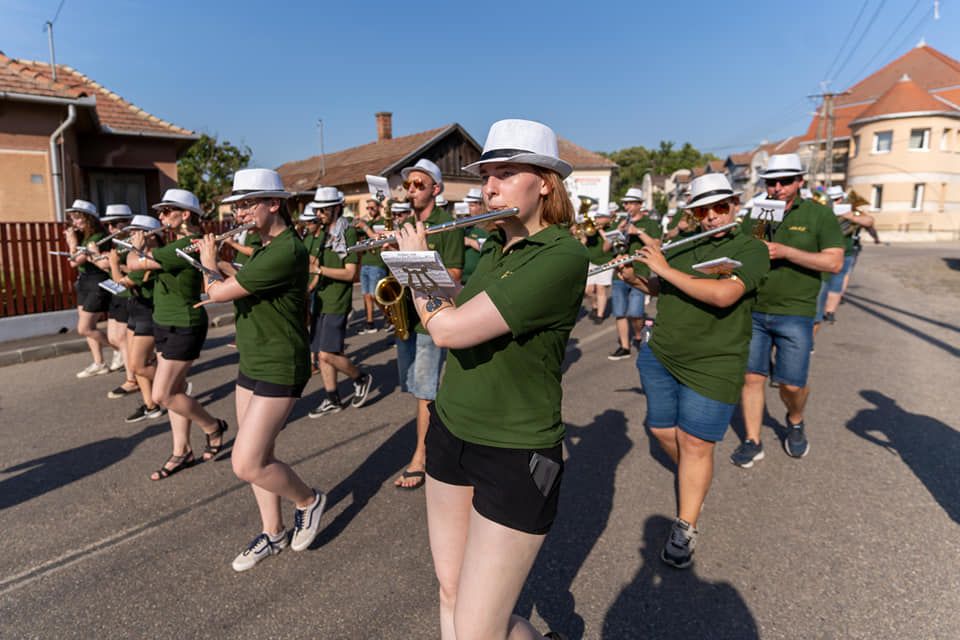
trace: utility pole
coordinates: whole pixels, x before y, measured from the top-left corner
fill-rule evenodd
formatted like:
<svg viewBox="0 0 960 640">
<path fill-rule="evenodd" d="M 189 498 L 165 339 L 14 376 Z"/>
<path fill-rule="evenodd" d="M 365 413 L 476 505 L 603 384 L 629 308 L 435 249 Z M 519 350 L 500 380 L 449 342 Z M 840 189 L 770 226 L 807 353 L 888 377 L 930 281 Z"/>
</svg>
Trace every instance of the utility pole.
<svg viewBox="0 0 960 640">
<path fill-rule="evenodd" d="M 835 131 L 835 99 L 840 96 L 849 95 L 849 91 L 838 93 L 824 91 L 825 92 L 807 97 L 818 98 L 822 100 L 819 118 L 816 146 L 816 155 L 819 159 L 821 140 L 824 140 L 824 156 L 823 160 L 824 182 L 826 188 L 832 187 L 832 179 L 834 158 L 833 154 Z M 816 161 L 816 169 L 814 169 L 814 162 L 812 159 L 809 175 L 808 185 L 812 190 L 821 163 Z M 825 137 L 823 134 L 825 129 Z"/>
<path fill-rule="evenodd" d="M 55 54 L 53 32 L 53 21 L 47 21 L 46 24 L 48 35 L 48 42 L 50 54 L 52 75 L 52 79 L 55 83 L 57 80 L 57 68 L 55 58 Z"/>
</svg>

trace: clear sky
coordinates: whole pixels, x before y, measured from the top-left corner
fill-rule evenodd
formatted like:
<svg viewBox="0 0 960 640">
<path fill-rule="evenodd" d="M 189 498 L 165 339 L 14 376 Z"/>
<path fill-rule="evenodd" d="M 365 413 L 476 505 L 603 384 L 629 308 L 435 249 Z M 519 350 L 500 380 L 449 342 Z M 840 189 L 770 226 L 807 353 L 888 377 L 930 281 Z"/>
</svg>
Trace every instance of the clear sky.
<svg viewBox="0 0 960 640">
<path fill-rule="evenodd" d="M 914 46 L 922 38 L 951 57 L 960 58 L 960 1 L 940 0 L 940 20 L 934 21 L 934 0 L 685 1 L 459 2 L 426 0 L 405 2 L 331 2 L 168 0 L 65 0 L 55 26 L 57 62 L 74 67 L 149 112 L 184 127 L 252 147 L 255 165 L 270 167 L 319 153 L 318 119 L 323 118 L 326 152 L 361 144 L 375 139 L 375 111 L 393 111 L 394 136 L 413 133 L 458 121 L 482 143 L 491 122 L 508 116 L 542 120 L 562 135 L 589 149 L 607 151 L 638 145 L 655 146 L 660 139 L 687 142 L 721 156 L 805 130 L 821 81 L 828 78 L 830 90 L 841 90 Z M 49 60 L 44 22 L 53 18 L 62 0 L 0 0 L 0 50 L 14 58 Z"/>
</svg>

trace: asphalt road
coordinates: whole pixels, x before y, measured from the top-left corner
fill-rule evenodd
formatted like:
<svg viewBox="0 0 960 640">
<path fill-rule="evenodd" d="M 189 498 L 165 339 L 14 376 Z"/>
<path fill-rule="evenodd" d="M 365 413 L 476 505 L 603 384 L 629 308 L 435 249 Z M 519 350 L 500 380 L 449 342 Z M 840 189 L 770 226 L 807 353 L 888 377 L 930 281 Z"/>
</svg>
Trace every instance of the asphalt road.
<svg viewBox="0 0 960 640">
<path fill-rule="evenodd" d="M 716 477 L 704 511 L 695 565 L 687 572 L 668 569 L 656 558 L 674 513 L 673 476 L 642 427 L 645 404 L 633 360 L 607 361 L 614 344 L 613 324 L 579 323 L 569 347 L 564 399 L 569 455 L 559 515 L 517 607 L 543 630 L 558 629 L 575 638 L 960 638 L 960 427 L 956 386 L 960 371 L 960 245 L 867 246 L 836 324 L 821 332 L 812 366 L 812 397 L 807 420 L 812 451 L 803 461 L 789 459 L 775 440 L 785 418 L 774 389 L 764 435 L 768 457 L 748 471 L 726 461 L 738 442 L 739 417 L 717 451 Z M 427 544 L 423 492 L 398 492 L 391 483 L 412 452 L 414 401 L 397 391 L 394 352 L 383 333 L 348 338 L 349 351 L 375 375 L 373 399 L 369 406 L 311 421 L 305 414 L 319 402 L 319 380 L 312 381 L 278 444 L 278 456 L 292 462 L 303 477 L 331 495 L 320 539 L 303 554 L 287 551 L 244 574 L 233 573 L 229 563 L 259 529 L 250 490 L 233 476 L 227 454 L 158 483 L 147 479 L 170 453 L 166 420 L 126 425 L 122 419 L 136 406 L 132 399 L 106 400 L 105 393 L 120 382 L 119 375 L 76 380 L 88 357 L 80 354 L 0 369 L 0 638 L 437 638 L 437 590 Z M 212 329 L 207 349 L 191 375 L 197 397 L 235 427 L 232 389 L 237 357 L 228 345 L 232 328 Z M 199 430 L 192 436 L 195 451 L 203 448 Z"/>
</svg>

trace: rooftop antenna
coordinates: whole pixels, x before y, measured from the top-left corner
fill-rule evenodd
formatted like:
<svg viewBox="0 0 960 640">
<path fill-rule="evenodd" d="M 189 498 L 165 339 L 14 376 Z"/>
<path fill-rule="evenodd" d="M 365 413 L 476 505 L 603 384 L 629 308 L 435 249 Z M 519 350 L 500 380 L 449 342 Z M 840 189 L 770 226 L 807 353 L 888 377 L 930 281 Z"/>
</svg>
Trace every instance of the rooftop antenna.
<svg viewBox="0 0 960 640">
<path fill-rule="evenodd" d="M 52 81 L 57 82 L 57 67 L 55 57 L 55 52 L 53 30 L 54 24 L 58 18 L 65 2 L 65 0 L 61 0 L 53 19 L 45 22 L 45 27 L 48 34 L 48 42 L 50 54 L 50 62 L 52 73 Z"/>
<path fill-rule="evenodd" d="M 939 10 L 939 4 L 940 6 L 939 0 L 934 0 L 934 21 L 938 21 L 940 17 Z"/>
<path fill-rule="evenodd" d="M 318 123 L 320 142 L 320 160 L 321 176 L 325 178 L 325 165 L 324 142 L 324 135 L 323 120 L 318 118 Z"/>
</svg>

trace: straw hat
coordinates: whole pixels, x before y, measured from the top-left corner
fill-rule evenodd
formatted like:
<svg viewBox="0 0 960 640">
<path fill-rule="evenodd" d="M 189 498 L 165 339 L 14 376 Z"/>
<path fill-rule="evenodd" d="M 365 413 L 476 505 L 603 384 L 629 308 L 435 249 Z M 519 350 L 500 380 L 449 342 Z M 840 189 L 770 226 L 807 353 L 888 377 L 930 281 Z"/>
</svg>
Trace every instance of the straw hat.
<svg viewBox="0 0 960 640">
<path fill-rule="evenodd" d="M 496 162 L 512 162 L 533 165 L 554 171 L 565 179 L 572 171 L 571 165 L 560 158 L 557 137 L 553 130 L 540 122 L 518 119 L 505 119 L 494 123 L 490 129 L 480 159 L 476 162 L 466 166 L 464 170 L 477 174 L 481 165 Z"/>
</svg>

